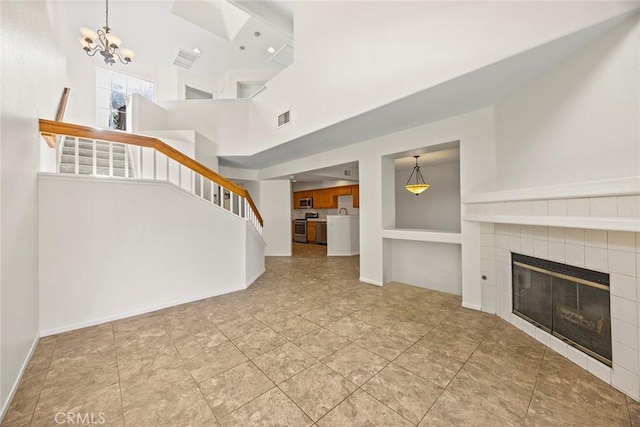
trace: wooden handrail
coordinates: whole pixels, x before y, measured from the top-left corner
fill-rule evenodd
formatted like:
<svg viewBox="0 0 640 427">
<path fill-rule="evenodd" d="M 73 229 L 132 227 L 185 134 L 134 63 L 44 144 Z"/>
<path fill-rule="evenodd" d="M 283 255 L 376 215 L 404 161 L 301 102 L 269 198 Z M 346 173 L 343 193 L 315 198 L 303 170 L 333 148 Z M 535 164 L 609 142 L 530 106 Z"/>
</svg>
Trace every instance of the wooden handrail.
<svg viewBox="0 0 640 427">
<path fill-rule="evenodd" d="M 120 143 L 137 146 L 153 148 L 161 153 L 225 188 L 245 198 L 255 214 L 261 226 L 263 226 L 263 220 L 256 206 L 247 190 L 215 172 L 160 140 L 156 138 L 128 133 L 115 130 L 109 130 L 73 124 L 43 119 L 39 119 L 39 125 L 41 134 L 52 135 L 61 135 L 78 137 Z"/>
<path fill-rule="evenodd" d="M 56 116 L 55 121 L 60 122 L 63 120 L 66 110 L 70 93 L 70 88 L 65 87 L 59 104 Z M 40 132 L 49 147 L 55 149 L 57 142 L 54 134 Z"/>
</svg>

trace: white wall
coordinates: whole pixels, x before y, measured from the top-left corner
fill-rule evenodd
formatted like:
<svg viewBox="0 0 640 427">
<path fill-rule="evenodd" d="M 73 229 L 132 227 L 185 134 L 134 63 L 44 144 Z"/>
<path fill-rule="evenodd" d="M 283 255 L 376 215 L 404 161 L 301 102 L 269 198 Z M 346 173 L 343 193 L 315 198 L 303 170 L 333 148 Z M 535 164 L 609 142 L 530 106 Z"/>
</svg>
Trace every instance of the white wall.
<svg viewBox="0 0 640 427">
<path fill-rule="evenodd" d="M 402 240 L 391 240 L 391 255 L 392 263 L 390 280 L 457 295 L 462 295 L 461 245 L 456 244 L 436 243 Z"/>
<path fill-rule="evenodd" d="M 291 219 L 290 215 L 291 209 L 291 184 L 289 180 L 268 180 L 260 181 L 259 201 L 258 208 L 264 220 L 264 224 L 263 237 L 266 243 L 265 255 L 270 256 L 290 256 L 292 250 Z"/>
<path fill-rule="evenodd" d="M 637 15 L 606 35 L 498 104 L 496 108 L 497 150 L 497 176 L 499 189 L 512 189 L 627 177 L 640 175 L 640 80 L 638 76 L 638 65 L 640 61 L 640 23 Z"/>
<path fill-rule="evenodd" d="M 244 289 L 260 272 L 264 248 L 260 238 L 247 236 L 246 222 L 167 183 L 159 182 L 81 178 L 42 174 L 39 178 L 40 233 L 40 329 L 43 334 L 50 334 L 237 290 Z"/>
<path fill-rule="evenodd" d="M 2 417 L 33 346 L 38 337 L 38 209 L 36 173 L 39 166 L 39 152 L 42 142 L 39 138 L 38 118 L 54 118 L 65 81 L 65 59 L 50 36 L 55 30 L 49 25 L 47 2 L 0 2 L 1 51 L 1 126 L 0 149 L 2 153 L 0 167 L 0 339 L 0 418 Z"/>
<path fill-rule="evenodd" d="M 389 245 L 383 244 L 382 229 L 395 225 L 395 206 L 382 196 L 394 193 L 394 180 L 389 178 L 395 176 L 393 161 L 389 155 L 460 140 L 460 186 L 461 194 L 493 190 L 495 185 L 494 116 L 493 108 L 486 108 L 473 112 L 344 147 L 260 170 L 258 174 L 260 179 L 288 176 L 307 171 L 355 161 L 359 161 L 360 209 L 360 268 L 361 280 L 380 285 L 385 281 L 385 269 L 390 269 L 391 265 L 384 265 L 389 259 Z M 480 293 L 465 296 L 466 282 L 462 283 L 463 300 L 468 299 L 467 304 L 480 307 Z M 476 276 L 468 275 L 469 284 L 475 284 Z M 466 256 L 475 257 L 476 253 L 468 251 Z M 465 246 L 464 230 L 462 239 Z M 462 265 L 466 264 L 463 256 Z M 478 286 L 470 287 L 471 291 Z"/>
<path fill-rule="evenodd" d="M 427 229 L 456 232 L 460 232 L 461 222 L 460 179 L 460 167 L 458 161 L 450 163 L 421 167 L 421 171 L 425 180 L 431 186 L 428 190 L 417 196 L 407 191 L 404 187 L 413 169 L 395 169 L 395 206 L 396 228 Z"/>
<path fill-rule="evenodd" d="M 237 87 L 238 82 L 266 82 L 270 80 L 282 70 L 279 66 L 278 68 L 264 69 L 237 69 L 226 72 L 221 79 L 219 98 L 238 98 Z"/>
</svg>

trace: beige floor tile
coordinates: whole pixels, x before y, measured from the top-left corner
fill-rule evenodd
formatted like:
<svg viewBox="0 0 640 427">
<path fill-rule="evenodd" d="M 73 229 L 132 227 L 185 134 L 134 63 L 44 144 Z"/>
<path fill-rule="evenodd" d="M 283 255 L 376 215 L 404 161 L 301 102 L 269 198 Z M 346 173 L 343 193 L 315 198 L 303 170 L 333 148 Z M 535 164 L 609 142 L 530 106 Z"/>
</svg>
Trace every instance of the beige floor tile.
<svg viewBox="0 0 640 427">
<path fill-rule="evenodd" d="M 336 321 L 345 316 L 351 313 L 352 311 L 341 307 L 337 307 L 329 304 L 302 314 L 302 318 L 303 317 L 312 322 L 322 326 L 332 322 Z"/>
<path fill-rule="evenodd" d="M 418 423 L 441 394 L 443 389 L 395 364 L 391 363 L 362 386 L 363 390 L 413 423 Z"/>
<path fill-rule="evenodd" d="M 354 344 L 350 344 L 327 357 L 322 362 L 358 386 L 362 385 L 374 375 L 386 366 L 389 362 L 385 359 L 377 355 Z"/>
<path fill-rule="evenodd" d="M 196 381 L 201 382 L 211 377 L 245 362 L 247 359 L 231 342 L 226 341 L 221 344 L 210 347 L 207 342 L 199 342 L 198 345 L 183 346 L 177 345 L 179 351 L 185 363 Z"/>
<path fill-rule="evenodd" d="M 185 365 L 182 358 L 167 335 L 163 337 L 158 337 L 150 342 L 145 341 L 140 343 L 126 345 L 121 347 L 117 346 L 116 350 L 118 367 L 120 379 L 123 379 L 138 375 L 150 375 L 161 369 L 185 367 Z"/>
<path fill-rule="evenodd" d="M 198 339 L 220 334 L 220 332 L 212 322 L 202 317 L 193 318 L 189 317 L 179 317 L 175 315 L 171 316 L 165 316 L 164 323 L 165 328 L 170 337 L 174 340 L 178 340 L 185 337 L 189 337 L 192 339 Z"/>
<path fill-rule="evenodd" d="M 512 423 L 523 423 L 531 396 L 530 389 L 514 382 L 501 379 L 491 374 L 470 366 L 464 366 L 448 386 L 447 390 L 460 397 L 471 405 L 482 405 L 484 409 L 492 413 L 496 416 Z"/>
<path fill-rule="evenodd" d="M 579 412 L 588 413 L 597 407 L 599 413 L 605 414 L 609 413 L 618 414 L 628 413 L 625 395 L 621 393 L 600 380 L 595 378 L 586 371 L 549 349 L 545 353 L 536 384 L 536 394 L 542 406 L 549 406 L 555 400 L 571 405 Z M 536 414 L 543 414 L 545 410 L 539 409 Z"/>
<path fill-rule="evenodd" d="M 477 349 L 468 361 L 468 365 L 473 366 L 507 380 L 513 381 L 527 386 L 533 389 L 541 364 L 544 350 L 535 351 L 528 347 L 518 348 L 510 348 L 498 344 L 487 342 L 483 342 Z"/>
<path fill-rule="evenodd" d="M 414 345 L 394 360 L 394 363 L 425 379 L 426 379 L 443 388 L 447 386 L 463 365 L 463 363 L 442 354 L 438 352 L 419 345 Z"/>
<path fill-rule="evenodd" d="M 383 357 L 388 360 L 392 360 L 398 356 L 413 344 L 411 342 L 397 335 L 386 331 L 374 330 L 374 331 L 355 341 L 356 344 Z"/>
<path fill-rule="evenodd" d="M 316 421 L 324 415 L 358 388 L 342 376 L 321 363 L 319 363 L 282 383 L 279 386 L 306 414 Z"/>
<path fill-rule="evenodd" d="M 632 427 L 640 427 L 640 403 L 628 397 L 627 396 L 627 401 L 630 418 L 631 424 Z"/>
<path fill-rule="evenodd" d="M 624 404 L 620 405 L 619 411 L 603 411 L 601 407 L 595 406 L 576 405 L 575 403 L 549 396 L 540 391 L 534 391 L 526 417 L 525 426 L 565 426 L 569 425 L 584 426 L 627 426 L 630 424 L 629 413 L 626 409 Z"/>
<path fill-rule="evenodd" d="M 336 321 L 326 324 L 325 328 L 340 336 L 353 340 L 357 339 L 366 334 L 372 331 L 374 327 L 368 324 L 363 321 L 351 316 L 346 316 Z"/>
<path fill-rule="evenodd" d="M 288 339 L 293 340 L 319 328 L 319 326 L 312 322 L 300 316 L 296 316 L 281 322 L 275 323 L 271 328 Z"/>
<path fill-rule="evenodd" d="M 368 324 L 374 327 L 380 326 L 394 319 L 395 318 L 390 310 L 382 309 L 377 306 L 369 307 L 353 313 L 351 316 Z"/>
<path fill-rule="evenodd" d="M 259 369 L 250 362 L 246 362 L 212 378 L 200 383 L 200 389 L 216 417 L 219 419 L 223 417 L 254 399 L 275 386 Z"/>
<path fill-rule="evenodd" d="M 423 323 L 402 319 L 394 319 L 379 327 L 379 331 L 389 332 L 407 340 L 413 343 L 420 339 L 430 331 L 433 327 Z"/>
<path fill-rule="evenodd" d="M 296 339 L 294 343 L 302 349 L 317 358 L 323 358 L 346 346 L 351 342 L 347 339 L 339 336 L 323 328 L 320 328 Z"/>
<path fill-rule="evenodd" d="M 65 416 L 59 414 L 81 414 L 83 420 L 90 419 L 97 421 L 103 420 L 106 422 L 100 424 L 108 424 L 122 419 L 123 413 L 121 399 L 120 388 L 118 384 L 117 384 L 95 391 L 86 394 L 66 393 L 59 393 L 55 390 L 46 391 L 41 394 L 32 421 L 32 425 L 36 426 L 45 425 L 56 425 L 60 419 L 66 419 Z"/>
<path fill-rule="evenodd" d="M 294 344 L 289 342 L 262 355 L 253 360 L 256 365 L 273 381 L 277 384 L 306 369 L 316 363 L 317 359 L 301 349 Z"/>
<path fill-rule="evenodd" d="M 287 320 L 296 317 L 296 313 L 292 312 L 292 311 L 280 308 L 270 308 L 260 310 L 253 314 L 254 317 L 263 323 L 270 326 Z"/>
<path fill-rule="evenodd" d="M 457 360 L 461 362 L 466 362 L 480 344 L 481 339 L 475 340 L 471 339 L 465 334 L 458 333 L 454 334 L 434 328 L 416 343 L 431 350 L 436 351 L 446 356 Z"/>
<path fill-rule="evenodd" d="M 491 427 L 496 426 L 513 427 L 520 426 L 520 423 L 514 423 L 504 419 L 499 418 L 492 412 L 486 411 L 481 401 L 473 403 L 459 397 L 445 390 L 439 398 L 419 424 L 419 427 L 428 427 L 432 426 L 447 427 L 453 426 L 476 427 Z"/>
<path fill-rule="evenodd" d="M 372 426 L 405 427 L 413 426 L 413 424 L 366 393 L 360 390 L 358 390 L 337 406 L 317 423 L 319 427 L 357 427 Z"/>
<path fill-rule="evenodd" d="M 301 427 L 313 425 L 313 421 L 278 388 L 273 388 L 256 399 L 225 417 L 220 420 L 220 424 L 225 427 L 250 426 L 275 427 Z"/>
<path fill-rule="evenodd" d="M 245 355 L 251 359 L 255 358 L 273 349 L 282 345 L 288 341 L 285 338 L 278 334 L 270 328 L 267 327 L 249 334 L 239 339 L 235 340 L 235 344 Z"/>
<path fill-rule="evenodd" d="M 63 394 L 67 397 L 80 396 L 97 391 L 118 383 L 118 369 L 116 359 L 115 349 L 110 349 L 109 353 L 86 355 L 81 354 L 77 357 L 66 356 L 53 359 L 43 386 L 42 393 Z"/>
<path fill-rule="evenodd" d="M 235 339 L 240 338 L 249 334 L 263 329 L 265 325 L 251 316 L 243 315 L 232 320 L 219 324 L 218 329 L 229 339 Z"/>
</svg>

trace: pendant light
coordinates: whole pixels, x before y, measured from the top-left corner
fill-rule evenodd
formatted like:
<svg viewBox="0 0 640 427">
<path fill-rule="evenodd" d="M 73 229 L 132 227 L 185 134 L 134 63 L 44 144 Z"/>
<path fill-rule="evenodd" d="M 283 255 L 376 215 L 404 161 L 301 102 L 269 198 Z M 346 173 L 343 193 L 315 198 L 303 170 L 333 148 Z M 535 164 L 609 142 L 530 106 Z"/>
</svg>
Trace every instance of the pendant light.
<svg viewBox="0 0 640 427">
<path fill-rule="evenodd" d="M 425 183 L 425 181 L 420 171 L 420 168 L 418 164 L 418 158 L 421 157 L 417 155 L 413 157 L 416 159 L 416 163 L 410 176 L 405 186 L 406 189 L 417 196 L 419 195 L 430 187 L 430 185 Z"/>
</svg>

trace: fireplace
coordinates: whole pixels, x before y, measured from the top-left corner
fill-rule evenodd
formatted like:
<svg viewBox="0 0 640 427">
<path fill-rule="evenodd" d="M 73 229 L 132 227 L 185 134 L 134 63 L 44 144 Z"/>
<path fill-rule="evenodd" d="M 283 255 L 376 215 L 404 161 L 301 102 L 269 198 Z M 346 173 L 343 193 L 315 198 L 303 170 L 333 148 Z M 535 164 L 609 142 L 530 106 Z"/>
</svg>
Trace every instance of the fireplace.
<svg viewBox="0 0 640 427">
<path fill-rule="evenodd" d="M 553 262 L 519 254 L 512 253 L 513 313 L 611 367 L 612 356 L 609 280 L 609 274 Z"/>
</svg>

